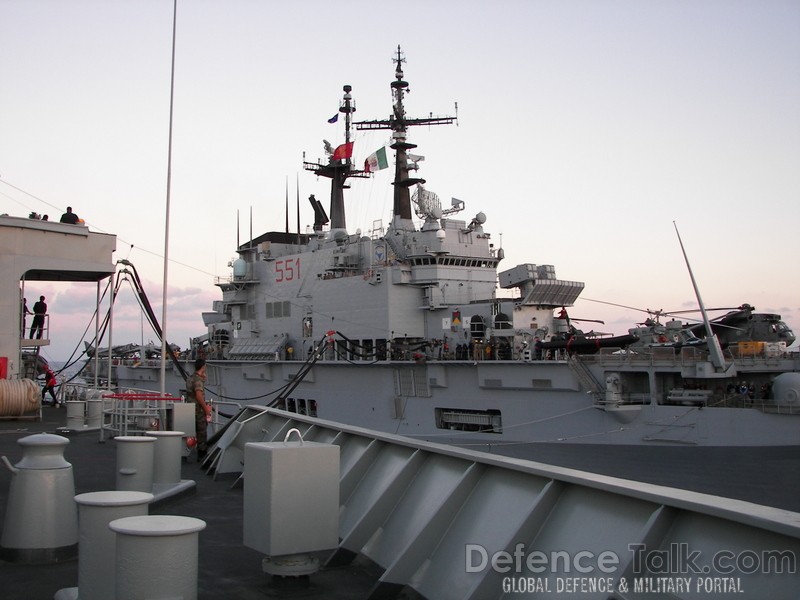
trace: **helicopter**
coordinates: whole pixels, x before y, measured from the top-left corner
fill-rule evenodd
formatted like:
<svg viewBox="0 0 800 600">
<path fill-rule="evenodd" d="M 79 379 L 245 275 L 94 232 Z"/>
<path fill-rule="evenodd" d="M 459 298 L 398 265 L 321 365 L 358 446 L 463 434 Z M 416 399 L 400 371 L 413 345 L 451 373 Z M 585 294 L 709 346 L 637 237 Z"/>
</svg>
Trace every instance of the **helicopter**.
<svg viewBox="0 0 800 600">
<path fill-rule="evenodd" d="M 585 332 L 575 327 L 572 322 L 588 322 L 604 324 L 602 320 L 569 317 L 565 307 L 562 307 L 558 315 L 554 316 L 554 325 L 555 331 L 552 337 L 547 341 L 537 343 L 536 353 L 563 350 L 570 354 L 593 354 L 606 347 L 624 348 L 638 341 L 639 337 L 631 333 L 620 336 L 613 336 L 608 333 L 593 331 Z"/>
<path fill-rule="evenodd" d="M 781 319 L 781 315 L 769 313 L 755 313 L 755 307 L 745 303 L 738 307 L 730 309 L 728 313 L 710 320 L 711 329 L 718 337 L 723 346 L 741 342 L 784 342 L 788 348 L 797 338 L 792 330 Z M 702 333 L 705 326 L 701 323 L 690 325 L 686 328 L 696 334 Z"/>
<path fill-rule="evenodd" d="M 738 307 L 728 308 L 712 308 L 707 311 L 729 311 L 723 315 L 710 320 L 712 331 L 718 338 L 721 346 L 725 347 L 742 342 L 784 342 L 788 348 L 795 340 L 796 336 L 778 314 L 766 313 L 757 313 L 755 307 L 746 303 Z M 705 326 L 703 322 L 686 323 L 674 316 L 698 311 L 696 310 L 671 311 L 644 309 L 603 301 L 583 298 L 591 301 L 647 313 L 648 317 L 636 327 L 629 329 L 629 334 L 638 336 L 640 345 L 687 346 L 698 346 L 705 343 Z M 662 316 L 673 317 L 663 325 L 660 320 Z"/>
</svg>

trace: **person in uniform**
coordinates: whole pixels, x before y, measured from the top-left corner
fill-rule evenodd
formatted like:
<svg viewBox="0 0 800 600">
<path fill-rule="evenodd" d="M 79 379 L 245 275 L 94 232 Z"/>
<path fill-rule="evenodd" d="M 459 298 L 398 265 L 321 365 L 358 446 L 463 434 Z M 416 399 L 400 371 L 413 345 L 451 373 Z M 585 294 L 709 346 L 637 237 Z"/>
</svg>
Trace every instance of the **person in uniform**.
<svg viewBox="0 0 800 600">
<path fill-rule="evenodd" d="M 198 461 L 202 460 L 205 456 L 207 451 L 207 425 L 211 415 L 211 406 L 206 402 L 204 388 L 206 377 L 206 364 L 204 359 L 198 357 L 194 364 L 195 372 L 186 381 L 187 398 L 195 402 L 196 447 L 197 451 Z"/>
</svg>

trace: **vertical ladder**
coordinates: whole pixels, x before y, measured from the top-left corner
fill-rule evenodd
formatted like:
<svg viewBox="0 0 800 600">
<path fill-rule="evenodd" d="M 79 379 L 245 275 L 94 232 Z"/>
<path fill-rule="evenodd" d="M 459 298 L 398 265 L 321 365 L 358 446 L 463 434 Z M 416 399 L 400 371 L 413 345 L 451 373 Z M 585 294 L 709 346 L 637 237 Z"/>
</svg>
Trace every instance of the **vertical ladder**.
<svg viewBox="0 0 800 600">
<path fill-rule="evenodd" d="M 34 352 L 27 355 L 28 358 L 21 362 L 22 370 L 21 377 L 34 380 L 35 381 L 37 377 L 37 367 L 39 360 L 40 350 L 40 346 L 35 346 Z"/>
<path fill-rule="evenodd" d="M 43 339 L 28 339 L 23 337 L 20 339 L 19 366 L 19 377 L 36 380 L 38 373 L 38 368 L 42 359 L 40 358 L 41 348 L 44 345 L 49 345 L 49 340 Z"/>
</svg>

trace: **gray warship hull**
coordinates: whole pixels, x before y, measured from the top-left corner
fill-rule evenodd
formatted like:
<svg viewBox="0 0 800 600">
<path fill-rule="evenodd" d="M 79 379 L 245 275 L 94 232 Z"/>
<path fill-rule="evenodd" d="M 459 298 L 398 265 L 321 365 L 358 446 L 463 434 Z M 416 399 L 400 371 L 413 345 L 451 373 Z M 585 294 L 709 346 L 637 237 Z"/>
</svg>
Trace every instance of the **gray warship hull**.
<svg viewBox="0 0 800 600">
<path fill-rule="evenodd" d="M 585 381 L 621 377 L 623 381 L 653 381 L 657 387 L 680 377 L 681 370 L 705 368 L 701 356 L 692 361 L 679 355 L 668 365 L 630 355 L 601 354 L 543 361 L 431 361 L 423 363 L 388 361 L 361 364 L 348 360 L 319 360 L 287 397 L 279 399 L 274 392 L 295 381 L 304 364 L 299 361 L 209 361 L 207 390 L 223 417 L 235 415 L 241 405 L 276 406 L 297 413 L 414 438 L 632 479 L 800 510 L 800 405 L 752 398 L 739 392 L 727 398 L 727 386 L 720 386 L 717 396 L 704 390 L 672 389 L 660 396 L 633 392 L 621 398 L 588 390 L 576 373 L 583 372 Z M 114 366 L 119 388 L 158 389 L 160 361 L 130 361 Z M 795 354 L 779 359 L 760 359 L 736 374 L 741 379 L 797 371 L 799 362 Z M 183 381 L 177 369 L 170 369 L 167 390 L 179 394 Z"/>
</svg>

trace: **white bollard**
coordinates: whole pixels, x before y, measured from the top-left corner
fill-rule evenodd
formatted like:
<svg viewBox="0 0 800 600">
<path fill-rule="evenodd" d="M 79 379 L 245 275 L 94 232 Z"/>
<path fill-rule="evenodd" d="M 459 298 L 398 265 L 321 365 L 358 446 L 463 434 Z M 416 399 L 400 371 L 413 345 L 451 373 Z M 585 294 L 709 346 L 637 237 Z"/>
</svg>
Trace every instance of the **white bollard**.
<svg viewBox="0 0 800 600">
<path fill-rule="evenodd" d="M 117 443 L 116 480 L 116 489 L 120 491 L 130 491 L 151 492 L 153 484 L 153 474 L 154 452 L 156 438 L 147 436 L 118 436 L 114 438 Z"/>
<path fill-rule="evenodd" d="M 3 560 L 30 563 L 58 562 L 76 556 L 78 534 L 77 511 L 74 501 L 75 489 L 72 465 L 64 459 L 64 450 L 70 440 L 61 436 L 49 434 L 34 434 L 20 439 L 16 442 L 23 448 L 23 458 L 13 466 L 4 455 L 1 460 L 12 474 L 12 478 L 0 548 L 0 556 Z"/>
<path fill-rule="evenodd" d="M 183 440 L 184 431 L 154 431 L 148 433 L 148 436 L 156 438 L 154 453 L 153 485 L 163 484 L 170 485 L 181 483 L 181 468 Z"/>
<path fill-rule="evenodd" d="M 115 570 L 116 534 L 108 527 L 111 521 L 128 517 L 143 516 L 148 514 L 148 506 L 154 496 L 150 493 L 131 491 L 102 491 L 76 495 L 75 500 L 79 509 L 79 556 L 78 591 L 80 600 L 108 600 L 114 598 L 115 590 Z"/>
<path fill-rule="evenodd" d="M 87 422 L 87 427 L 92 429 L 101 427 L 102 421 L 103 399 L 98 397 L 99 398 L 91 398 L 87 400 L 86 418 Z"/>
<path fill-rule="evenodd" d="M 85 415 L 86 401 L 70 400 L 66 402 L 66 416 L 67 428 L 71 430 L 78 431 L 84 429 L 85 425 Z"/>
<path fill-rule="evenodd" d="M 180 598 L 184 600 L 197 600 L 199 532 L 207 526 L 203 520 L 190 517 L 167 515 L 152 515 L 124 518 L 113 521 L 108 525 L 116 534 L 115 583 L 117 600 L 146 600 L 156 598 Z"/>
</svg>

